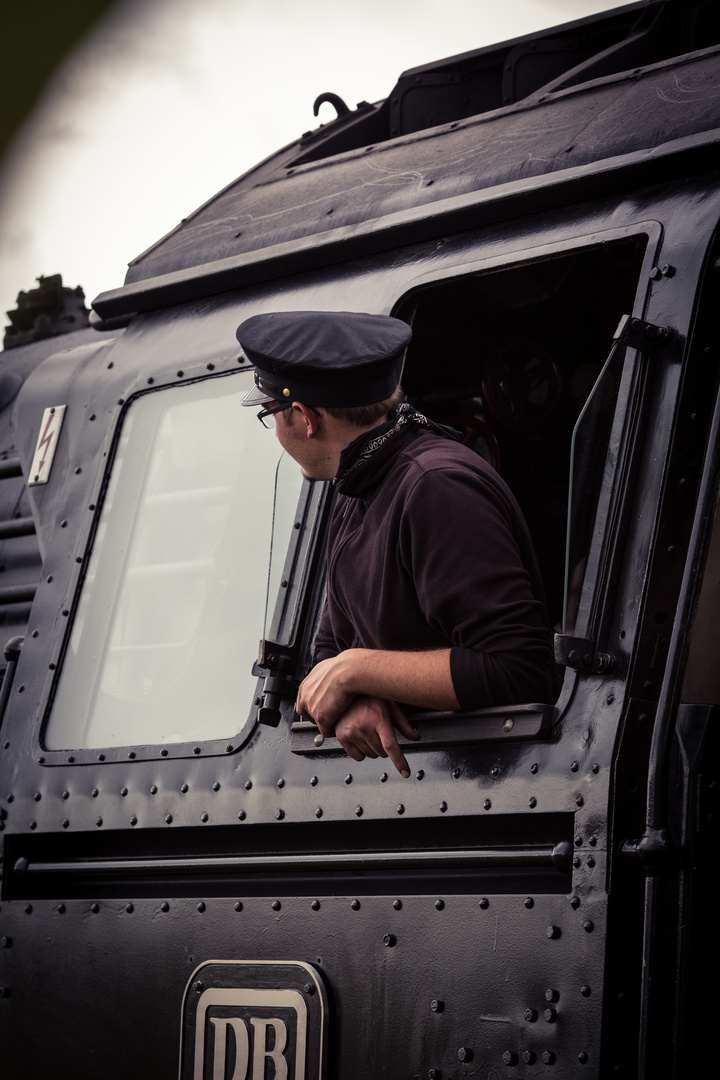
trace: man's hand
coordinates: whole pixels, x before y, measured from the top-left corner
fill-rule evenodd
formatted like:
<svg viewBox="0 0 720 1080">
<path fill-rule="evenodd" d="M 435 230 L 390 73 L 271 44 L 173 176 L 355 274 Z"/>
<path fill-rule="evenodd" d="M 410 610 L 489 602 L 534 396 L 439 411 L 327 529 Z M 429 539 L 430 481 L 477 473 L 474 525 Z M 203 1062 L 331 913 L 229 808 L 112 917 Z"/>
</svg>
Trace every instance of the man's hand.
<svg viewBox="0 0 720 1080">
<path fill-rule="evenodd" d="M 358 762 L 366 758 L 389 757 L 404 778 L 410 777 L 409 765 L 397 741 L 395 727 L 408 738 L 416 741 L 421 736 L 396 704 L 379 698 L 362 695 L 355 698 L 335 726 L 334 733 L 349 756 Z"/>
<path fill-rule="evenodd" d="M 347 666 L 347 662 L 344 652 L 339 655 L 322 661 L 314 667 L 300 685 L 296 703 L 296 712 L 301 716 L 314 721 L 323 735 L 329 737 L 333 735 L 336 723 L 349 707 L 357 694 L 350 691 L 344 686 L 343 673 Z"/>
</svg>

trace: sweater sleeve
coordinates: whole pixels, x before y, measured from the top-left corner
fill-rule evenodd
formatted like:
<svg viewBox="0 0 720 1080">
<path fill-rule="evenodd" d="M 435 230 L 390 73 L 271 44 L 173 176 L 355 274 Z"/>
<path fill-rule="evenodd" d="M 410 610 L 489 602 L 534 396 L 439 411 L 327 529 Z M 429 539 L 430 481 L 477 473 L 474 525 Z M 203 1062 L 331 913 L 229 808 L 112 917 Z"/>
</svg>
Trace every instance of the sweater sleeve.
<svg viewBox="0 0 720 1080">
<path fill-rule="evenodd" d="M 335 640 L 332 630 L 330 622 L 327 602 L 324 607 L 316 635 L 315 634 L 313 653 L 313 664 L 337 655 L 340 651 Z"/>
<path fill-rule="evenodd" d="M 434 469 L 421 472 L 408 497 L 401 533 L 401 557 L 415 585 L 419 603 L 427 620 L 451 645 L 451 675 L 457 699 L 464 710 L 494 705 L 555 700 L 555 673 L 541 581 L 528 531 L 512 497 L 494 472 L 479 468 L 461 467 L 451 470 Z"/>
</svg>

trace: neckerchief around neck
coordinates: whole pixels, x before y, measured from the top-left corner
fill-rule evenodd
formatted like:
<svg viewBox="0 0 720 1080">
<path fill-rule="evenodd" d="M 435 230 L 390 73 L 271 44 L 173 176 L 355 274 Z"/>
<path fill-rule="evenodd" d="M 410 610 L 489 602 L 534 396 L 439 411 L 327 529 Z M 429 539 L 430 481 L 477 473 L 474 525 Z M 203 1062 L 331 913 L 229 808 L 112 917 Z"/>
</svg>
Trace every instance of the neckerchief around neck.
<svg viewBox="0 0 720 1080">
<path fill-rule="evenodd" d="M 341 454 L 338 471 L 332 483 L 341 490 L 347 481 L 387 444 L 389 440 L 409 429 L 412 424 L 418 425 L 441 436 L 460 441 L 462 435 L 451 427 L 437 424 L 425 416 L 408 403 L 402 403 L 394 410 L 387 422 L 373 429 L 369 432 L 365 432 L 346 447 Z"/>
</svg>

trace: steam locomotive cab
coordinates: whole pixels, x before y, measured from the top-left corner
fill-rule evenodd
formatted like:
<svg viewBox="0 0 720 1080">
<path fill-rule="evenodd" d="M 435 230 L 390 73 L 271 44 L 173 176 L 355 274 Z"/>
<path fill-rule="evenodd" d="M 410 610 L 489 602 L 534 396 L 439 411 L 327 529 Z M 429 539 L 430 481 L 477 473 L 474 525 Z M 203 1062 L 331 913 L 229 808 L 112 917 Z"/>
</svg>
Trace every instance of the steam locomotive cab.
<svg viewBox="0 0 720 1080">
<path fill-rule="evenodd" d="M 716 636 L 720 534 L 714 522 L 720 476 L 717 343 L 712 324 L 719 299 L 716 134 L 702 129 L 653 154 L 637 149 L 617 171 L 580 166 L 523 188 L 519 181 L 383 217 L 317 240 L 316 231 L 191 268 L 166 269 L 173 238 L 132 271 L 126 287 L 96 300 L 99 328 L 6 351 L 2 363 L 20 379 L 0 418 L 16 516 L 34 519 L 37 535 L 15 559 L 5 531 L 3 558 L 16 577 L 42 564 L 31 608 L 26 594 L 5 594 L 6 626 L 15 632 L 0 703 L 0 808 L 3 843 L 1 1053 L 11 1076 L 153 1076 L 200 1080 L 512 1076 L 547 1067 L 557 1076 L 679 1076 L 703 1065 L 701 1033 L 711 1011 L 697 979 L 718 939 L 706 939 L 719 694 Z M 466 443 L 500 470 L 524 509 L 542 568 L 564 680 L 559 700 L 419 717 L 420 742 L 403 744 L 413 772 L 405 781 L 384 760 L 349 761 L 337 743 L 293 715 L 294 689 L 307 670 L 323 596 L 323 542 L 333 491 L 305 480 L 241 401 L 252 382 L 252 367 L 234 345 L 237 323 L 258 312 L 303 309 L 385 311 L 414 325 L 402 383 L 410 400 L 432 418 L 460 427 Z M 308 158 L 275 183 L 317 184 L 323 164 Z M 351 147 L 326 160 L 347 179 L 364 153 Z M 418 154 L 408 135 L 388 144 L 388 153 Z M 718 50 L 707 47 L 696 64 L 704 79 Z M 248 197 L 269 198 L 264 181 Z"/>
</svg>

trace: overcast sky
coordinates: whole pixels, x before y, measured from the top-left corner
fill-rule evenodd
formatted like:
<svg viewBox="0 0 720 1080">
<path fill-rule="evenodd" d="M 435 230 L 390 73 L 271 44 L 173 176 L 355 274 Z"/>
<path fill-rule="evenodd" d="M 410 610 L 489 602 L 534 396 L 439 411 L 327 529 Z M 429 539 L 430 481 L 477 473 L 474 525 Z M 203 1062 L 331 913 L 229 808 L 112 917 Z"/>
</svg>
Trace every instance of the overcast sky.
<svg viewBox="0 0 720 1080">
<path fill-rule="evenodd" d="M 157 240 L 187 214 L 259 160 L 335 114 L 330 105 L 322 106 L 318 121 L 312 116 L 313 99 L 324 90 L 339 93 L 350 106 L 387 97 L 402 70 L 617 6 L 608 0 L 361 0 L 122 0 L 61 68 L 7 156 L 0 177 L 0 314 L 14 306 L 18 290 L 32 288 L 38 275 L 62 272 L 65 285 L 82 285 L 90 302 L 100 291 L 122 285 L 127 262 Z"/>
</svg>

